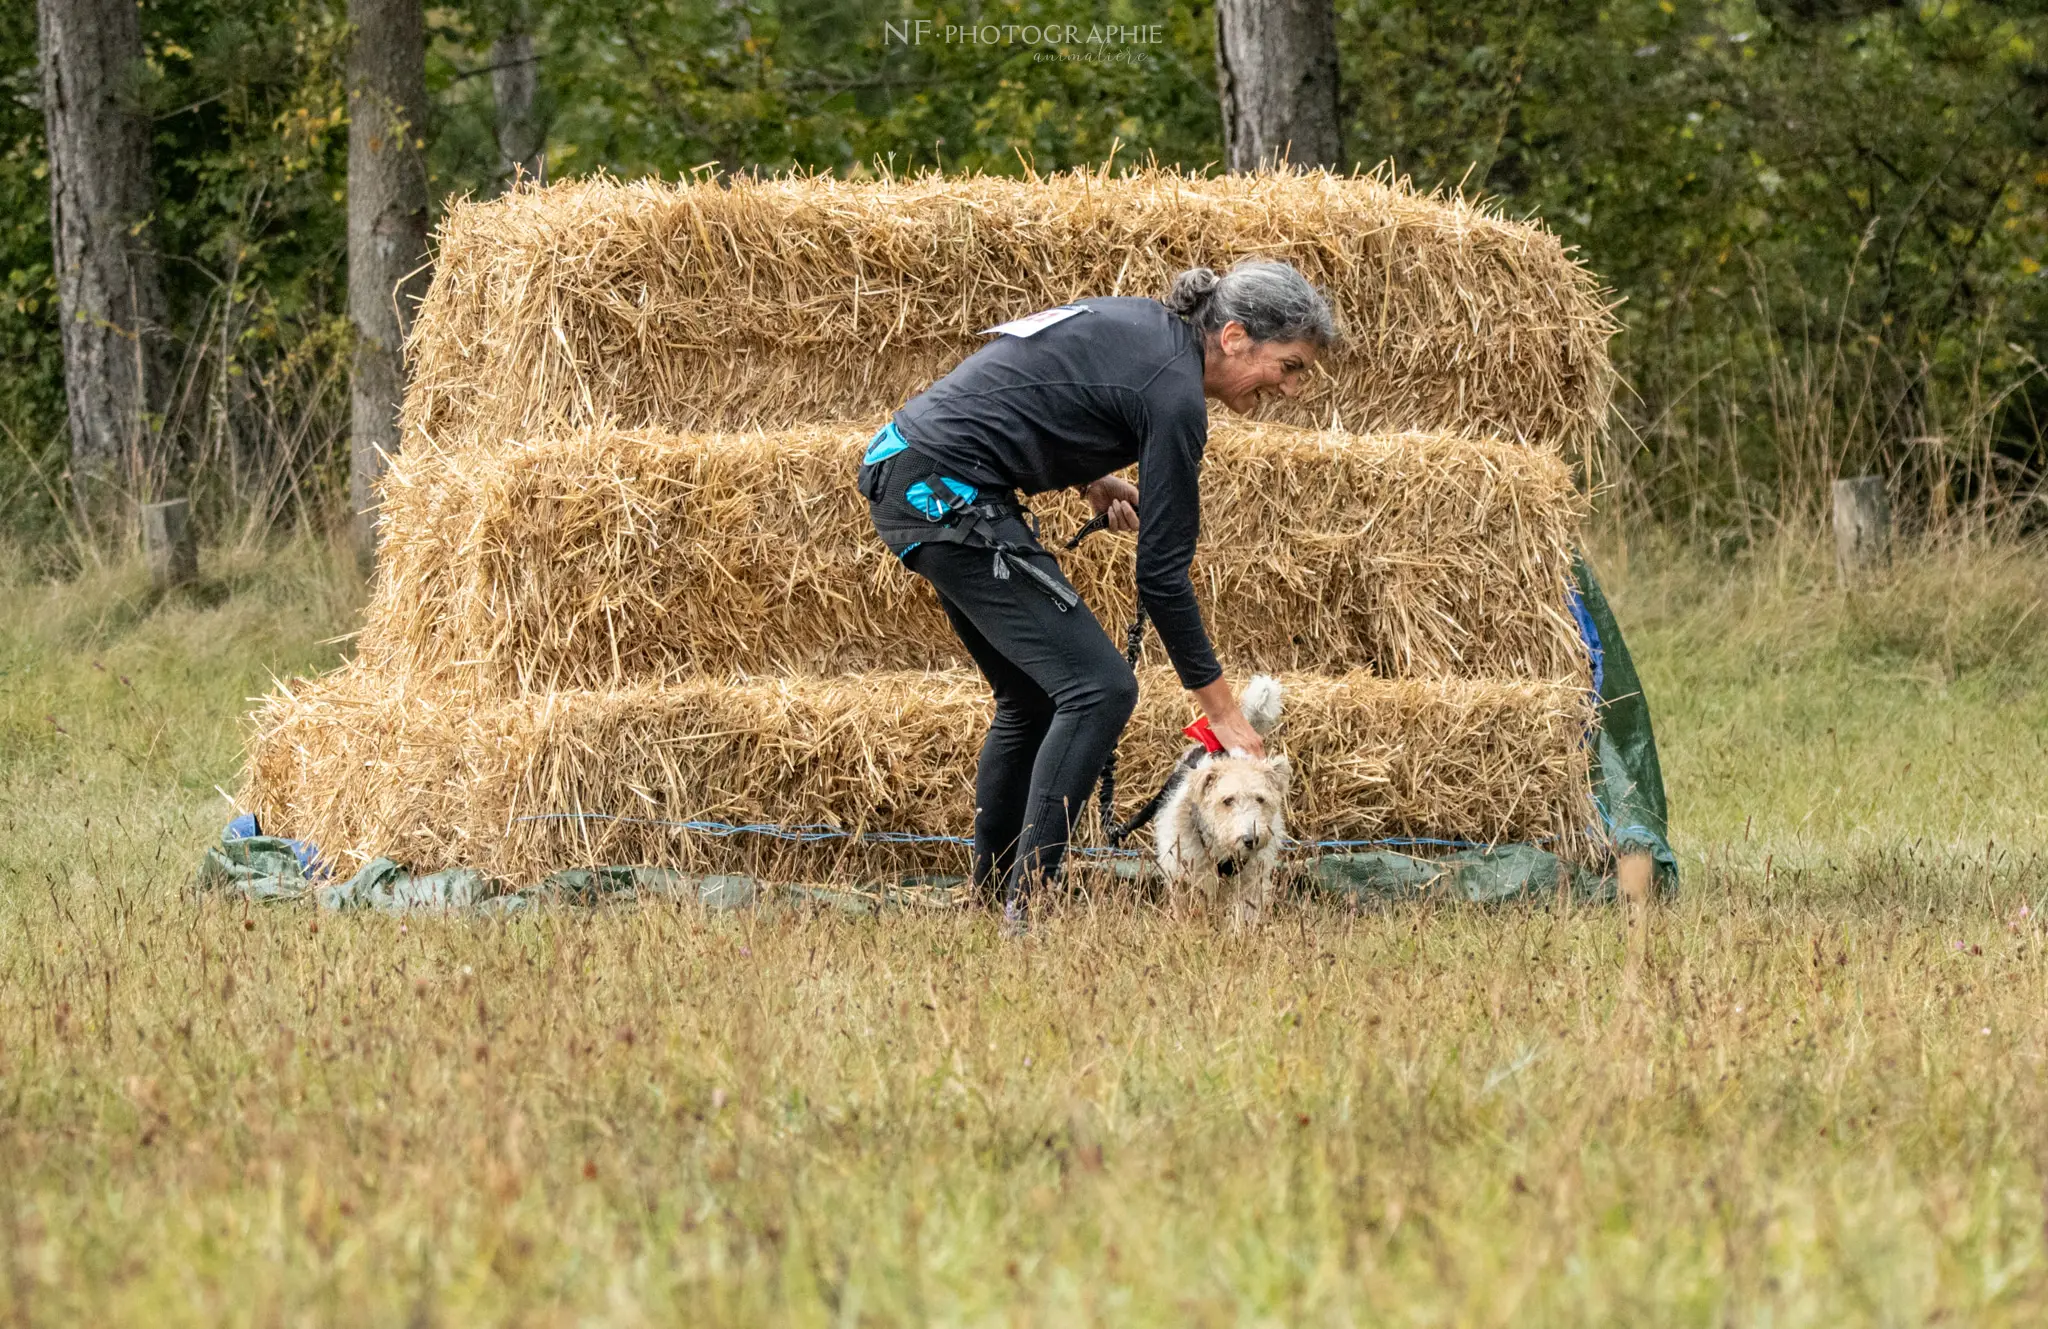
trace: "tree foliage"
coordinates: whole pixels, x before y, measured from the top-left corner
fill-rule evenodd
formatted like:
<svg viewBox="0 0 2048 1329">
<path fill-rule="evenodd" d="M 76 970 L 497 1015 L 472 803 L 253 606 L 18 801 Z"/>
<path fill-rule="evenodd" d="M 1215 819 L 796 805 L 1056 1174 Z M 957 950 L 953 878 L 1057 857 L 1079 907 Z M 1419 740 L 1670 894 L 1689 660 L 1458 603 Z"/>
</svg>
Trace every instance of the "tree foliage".
<svg viewBox="0 0 2048 1329">
<path fill-rule="evenodd" d="M 1457 182 L 1539 216 L 1577 245 L 1625 300 L 1619 354 L 1639 399 L 1624 409 L 1642 451 L 1631 460 L 1673 497 L 1738 518 L 1784 494 L 1816 502 L 1833 476 L 1875 466 L 1932 485 L 1937 500 L 1956 496 L 1955 476 L 1975 485 L 2037 474 L 2042 460 L 2040 367 L 2048 339 L 2048 24 L 2036 7 L 1970 4 L 1684 3 L 1638 0 L 1507 6 L 1356 0 L 1346 13 L 1347 71 L 1379 70 L 1383 96 L 1359 92 L 1360 139 L 1426 180 Z M 1982 464 L 1988 446 L 2009 465 Z"/>
<path fill-rule="evenodd" d="M 2033 3 L 1852 0 L 1338 0 L 1347 143 L 1366 166 L 1385 161 L 1420 184 L 1482 195 L 1555 228 L 1614 286 L 1627 329 L 1615 347 L 1629 384 L 1612 472 L 1654 506 L 1726 529 L 1812 504 L 1833 475 L 1881 466 L 1938 504 L 2042 469 L 2048 316 L 2048 7 Z M 898 0 L 467 0 L 429 10 L 430 164 L 438 196 L 489 193 L 498 168 L 489 50 L 513 25 L 534 34 L 549 174 L 820 169 L 850 174 L 927 166 L 1007 172 L 1150 158 L 1200 169 L 1221 158 L 1210 5 L 1201 0 L 985 0 L 923 10 Z M 341 332 L 345 123 L 339 76 L 347 33 L 340 0 L 144 0 L 165 245 L 189 380 L 181 428 L 194 486 L 223 514 L 255 503 L 274 516 L 281 475 L 295 494 L 332 487 L 339 423 L 330 403 Z M 31 13 L 0 15 L 7 98 L 0 105 L 0 342 L 15 369 L 0 386 L 0 489 L 18 526 L 37 508 L 35 460 L 59 454 L 62 423 Z"/>
</svg>

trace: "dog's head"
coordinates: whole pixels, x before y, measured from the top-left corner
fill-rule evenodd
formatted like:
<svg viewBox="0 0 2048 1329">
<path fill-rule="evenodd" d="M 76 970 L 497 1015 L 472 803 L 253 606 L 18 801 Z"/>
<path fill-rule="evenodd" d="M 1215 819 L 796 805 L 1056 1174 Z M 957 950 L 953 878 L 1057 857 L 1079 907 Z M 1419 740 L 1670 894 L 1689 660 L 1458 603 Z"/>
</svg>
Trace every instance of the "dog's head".
<svg viewBox="0 0 2048 1329">
<path fill-rule="evenodd" d="M 1274 843 L 1284 832 L 1284 805 L 1291 781 L 1291 764 L 1285 755 L 1259 758 L 1219 755 L 1205 761 L 1191 773 L 1188 797 L 1201 826 L 1201 832 L 1222 863 L 1241 863 Z"/>
</svg>

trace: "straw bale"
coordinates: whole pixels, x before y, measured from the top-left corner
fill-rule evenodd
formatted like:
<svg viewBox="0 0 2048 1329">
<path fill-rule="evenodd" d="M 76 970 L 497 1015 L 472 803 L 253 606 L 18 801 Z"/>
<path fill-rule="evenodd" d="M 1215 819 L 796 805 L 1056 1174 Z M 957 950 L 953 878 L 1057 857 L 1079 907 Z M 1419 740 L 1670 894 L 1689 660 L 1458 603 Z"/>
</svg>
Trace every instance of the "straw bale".
<svg viewBox="0 0 2048 1329">
<path fill-rule="evenodd" d="M 866 434 L 841 427 L 729 436 L 583 430 L 569 436 L 397 458 L 386 482 L 382 568 L 360 650 L 410 670 L 439 669 L 497 689 L 608 688 L 702 671 L 925 669 L 968 664 L 927 583 L 899 566 L 879 542 L 851 479 Z M 1204 470 L 1205 534 L 1194 569 L 1220 658 L 1241 670 L 1369 669 L 1386 675 L 1561 678 L 1585 670 L 1584 652 L 1566 607 L 1571 551 L 1584 506 L 1568 467 L 1554 455 L 1503 443 L 1430 434 L 1364 437 L 1271 426 L 1224 426 L 1214 432 Z M 1060 560 L 1097 614 L 1118 635 L 1134 610 L 1132 537 L 1100 534 Z M 1087 518 L 1086 502 L 1069 493 L 1036 502 L 1048 546 L 1055 549 Z"/>
<path fill-rule="evenodd" d="M 866 880 L 900 871 L 964 871 L 961 847 L 838 841 L 799 846 L 751 836 L 719 839 L 673 827 L 678 822 L 821 824 L 852 831 L 966 835 L 971 827 L 973 769 L 990 708 L 986 686 L 968 671 L 728 680 L 700 677 L 665 687 L 541 694 L 494 701 L 428 688 L 359 665 L 278 691 L 259 712 L 244 802 L 274 831 L 312 840 L 347 864 L 385 853 L 421 871 L 462 864 L 522 884 L 563 866 L 652 863 L 697 871 L 750 871 L 781 880 Z M 1547 837 L 1570 852 L 1584 851 L 1591 818 L 1585 738 L 1592 712 L 1578 681 L 1396 680 L 1351 673 L 1287 675 L 1287 716 L 1276 742 L 1298 765 L 1290 829 L 1304 841 L 1419 836 L 1481 840 Z M 1123 743 L 1125 806 L 1167 771 L 1181 749 L 1188 703 L 1168 670 L 1142 671 L 1140 708 Z"/>
<path fill-rule="evenodd" d="M 308 839 L 321 846 L 328 861 L 348 874 L 383 854 L 426 868 L 407 857 L 418 847 L 412 836 L 392 833 L 414 810 L 447 805 L 473 783 L 461 744 L 455 740 L 474 697 L 441 687 L 420 687 L 407 675 L 372 669 L 359 658 L 318 679 L 297 678 L 281 682 L 252 715 L 240 807 L 257 814 L 266 833 Z M 462 865 L 444 854 L 436 866 Z"/>
<path fill-rule="evenodd" d="M 1606 293 L 1552 233 L 1461 198 L 1418 194 L 1403 182 L 1311 171 L 1204 177 L 1148 168 L 1119 175 L 1081 171 L 1026 180 L 933 175 L 856 181 L 804 175 L 672 183 L 590 179 L 454 205 L 440 229 L 434 279 L 412 335 L 407 447 L 594 423 L 681 428 L 771 428 L 830 421 L 877 421 L 982 344 L 980 328 L 1086 295 L 1159 295 L 1177 270 L 1255 256 L 1288 260 L 1329 291 L 1348 339 L 1300 401 L 1268 407 L 1275 420 L 1372 432 L 1430 429 L 1483 433 L 1550 447 L 1582 448 L 1603 429 L 1613 378 L 1605 344 L 1615 327 Z"/>
</svg>

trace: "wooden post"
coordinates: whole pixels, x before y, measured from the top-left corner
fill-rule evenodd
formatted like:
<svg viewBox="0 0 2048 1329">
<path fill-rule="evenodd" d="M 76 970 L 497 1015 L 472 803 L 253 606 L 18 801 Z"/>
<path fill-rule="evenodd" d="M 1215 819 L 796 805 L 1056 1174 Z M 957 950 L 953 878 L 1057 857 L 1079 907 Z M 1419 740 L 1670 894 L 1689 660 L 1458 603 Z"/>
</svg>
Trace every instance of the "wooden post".
<svg viewBox="0 0 2048 1329">
<path fill-rule="evenodd" d="M 154 585 L 161 591 L 197 580 L 198 575 L 195 531 L 190 522 L 189 501 L 184 498 L 143 505 L 141 512 L 146 556 Z"/>
<path fill-rule="evenodd" d="M 1624 899 L 1632 905 L 1646 905 L 1650 901 L 1654 878 L 1654 858 L 1646 851 L 1623 852 L 1617 856 L 1617 884 Z"/>
<path fill-rule="evenodd" d="M 1889 558 L 1891 516 L 1883 479 L 1877 475 L 1836 480 L 1833 484 L 1833 519 L 1839 575 L 1845 584 Z"/>
<path fill-rule="evenodd" d="M 1632 972 L 1647 958 L 1650 928 L 1651 901 L 1654 883 L 1654 859 L 1646 850 L 1619 853 L 1616 860 L 1617 883 L 1626 915 L 1628 964 Z"/>
</svg>

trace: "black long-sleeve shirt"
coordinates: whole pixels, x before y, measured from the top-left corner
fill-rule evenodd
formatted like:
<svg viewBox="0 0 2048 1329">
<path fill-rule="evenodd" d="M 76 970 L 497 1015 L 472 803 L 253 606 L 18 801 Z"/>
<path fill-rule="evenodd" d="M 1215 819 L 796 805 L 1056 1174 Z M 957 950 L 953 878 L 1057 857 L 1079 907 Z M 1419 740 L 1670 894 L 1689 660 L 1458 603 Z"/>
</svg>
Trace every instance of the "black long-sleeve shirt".
<svg viewBox="0 0 2048 1329">
<path fill-rule="evenodd" d="M 1073 301 L 1085 310 L 1026 337 L 1000 335 L 895 413 L 895 425 L 915 449 L 945 466 L 945 473 L 977 485 L 1036 493 L 1089 483 L 1135 462 L 1140 468 L 1139 528 L 1136 561 L 1137 590 L 1185 687 L 1199 689 L 1221 676 L 1188 575 L 1200 525 L 1198 479 L 1207 438 L 1202 345 L 1188 324 L 1153 299 L 1112 297 Z"/>
</svg>

